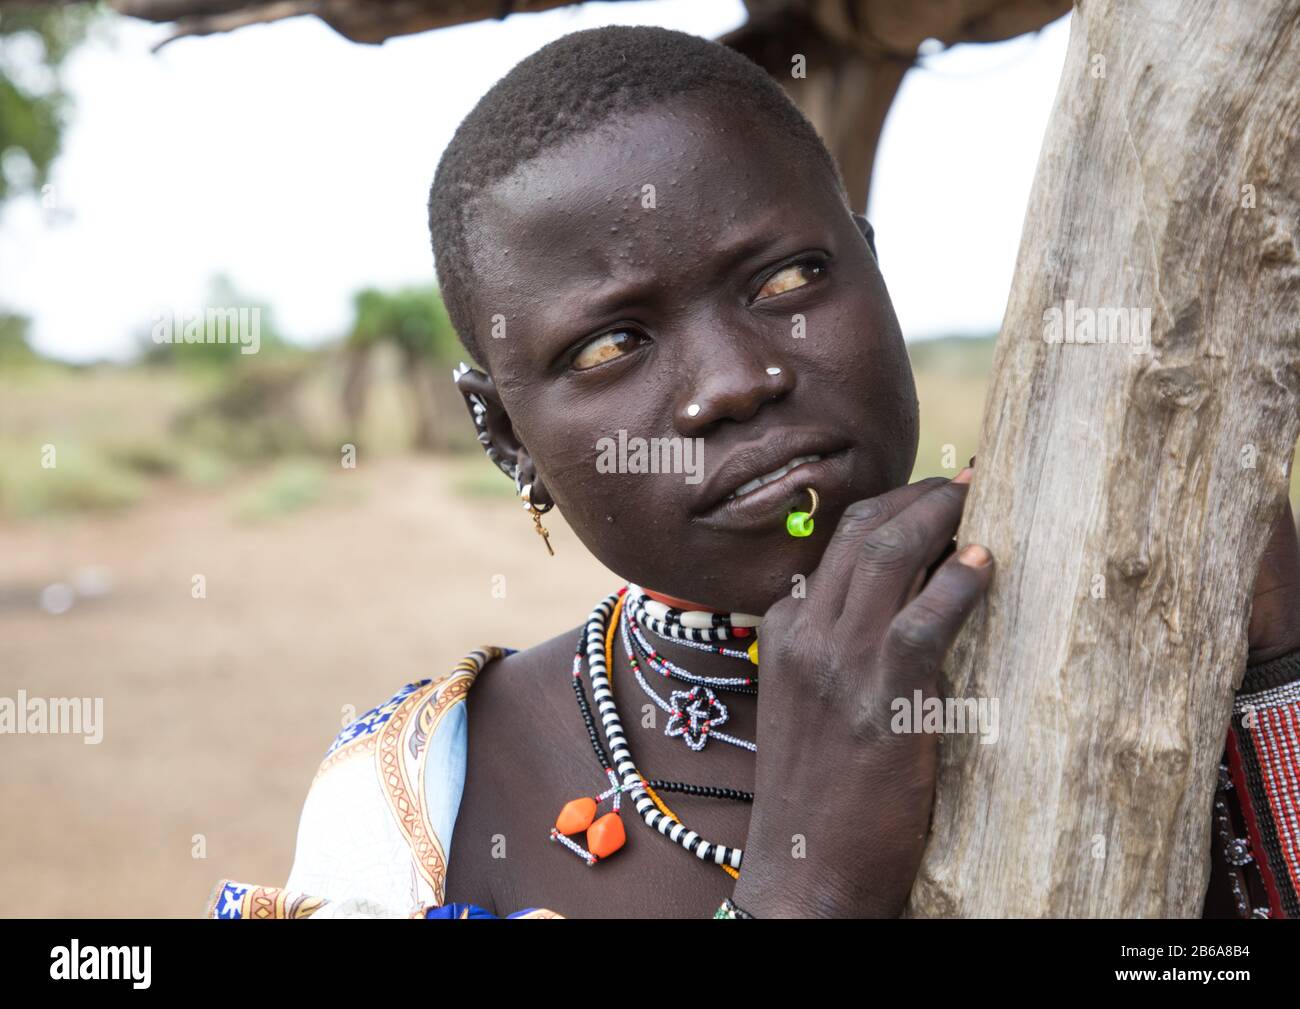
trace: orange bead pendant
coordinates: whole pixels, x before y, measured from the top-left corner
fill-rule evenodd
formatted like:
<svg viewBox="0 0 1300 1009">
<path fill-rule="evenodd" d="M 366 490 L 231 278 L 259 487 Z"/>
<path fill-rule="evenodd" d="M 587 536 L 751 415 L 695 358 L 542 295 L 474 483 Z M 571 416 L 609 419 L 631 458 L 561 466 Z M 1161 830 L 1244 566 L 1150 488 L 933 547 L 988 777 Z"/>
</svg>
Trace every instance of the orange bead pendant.
<svg viewBox="0 0 1300 1009">
<path fill-rule="evenodd" d="M 606 858 L 621 849 L 625 843 L 626 837 L 621 816 L 615 812 L 610 812 L 596 820 L 587 830 L 588 850 L 598 858 Z"/>
<path fill-rule="evenodd" d="M 564 806 L 556 820 L 556 828 L 561 834 L 570 835 L 582 832 L 591 826 L 596 814 L 597 806 L 596 800 L 590 797 L 585 797 L 570 801 Z"/>
</svg>

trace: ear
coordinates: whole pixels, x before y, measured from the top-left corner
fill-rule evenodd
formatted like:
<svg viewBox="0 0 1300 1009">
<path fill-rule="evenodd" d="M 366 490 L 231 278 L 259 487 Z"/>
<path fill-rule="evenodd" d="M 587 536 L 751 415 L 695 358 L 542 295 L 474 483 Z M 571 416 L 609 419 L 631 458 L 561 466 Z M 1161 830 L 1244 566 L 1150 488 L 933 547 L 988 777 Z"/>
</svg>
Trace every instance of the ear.
<svg viewBox="0 0 1300 1009">
<path fill-rule="evenodd" d="M 863 235 L 867 243 L 873 258 L 878 263 L 878 258 L 874 242 L 874 230 L 869 222 L 864 215 L 855 212 L 852 215 L 854 221 L 860 231 Z"/>
<path fill-rule="evenodd" d="M 515 434 L 512 423 L 491 376 L 462 362 L 452 372 L 452 378 L 465 401 L 476 430 L 476 436 L 491 461 L 515 482 L 517 494 L 526 485 L 532 484 L 531 500 L 538 508 L 548 508 L 554 504 L 536 471 L 531 456 Z"/>
</svg>

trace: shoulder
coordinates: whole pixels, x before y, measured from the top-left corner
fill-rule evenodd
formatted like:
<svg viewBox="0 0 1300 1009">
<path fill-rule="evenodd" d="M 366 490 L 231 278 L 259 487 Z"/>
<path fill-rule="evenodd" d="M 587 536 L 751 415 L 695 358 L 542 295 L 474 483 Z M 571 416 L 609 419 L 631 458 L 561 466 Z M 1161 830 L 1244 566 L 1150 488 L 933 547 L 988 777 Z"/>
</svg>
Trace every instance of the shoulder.
<svg viewBox="0 0 1300 1009">
<path fill-rule="evenodd" d="M 330 744 L 309 788 L 300 819 L 294 861 L 286 889 L 336 900 L 355 896 L 402 908 L 441 903 L 450 835 L 463 790 L 466 761 L 465 700 L 481 671 L 514 651 L 500 646 L 482 646 L 437 675 L 406 684 L 347 725 Z"/>
<path fill-rule="evenodd" d="M 515 735 L 512 731 L 526 725 L 536 725 L 538 719 L 545 719 L 558 709 L 567 708 L 566 698 L 571 698 L 572 665 L 581 628 L 574 627 L 526 649 L 515 651 L 492 664 L 491 668 L 475 681 L 468 705 L 468 716 L 476 726 L 489 726 L 492 737 Z M 537 732 L 527 732 L 514 741 L 536 740 Z"/>
<path fill-rule="evenodd" d="M 552 654 L 544 645 L 525 653 L 503 646 L 480 646 L 436 676 L 407 683 L 344 727 L 329 745 L 308 791 L 300 819 L 292 870 L 283 888 L 256 887 L 222 880 L 208 914 L 223 917 L 326 917 L 336 913 L 423 915 L 423 909 L 441 906 L 452 832 L 464 788 L 467 759 L 467 699 L 484 671 L 492 667 L 485 680 L 501 677 L 524 682 Z"/>
<path fill-rule="evenodd" d="M 500 646 L 483 646 L 470 652 L 452 667 L 435 676 L 404 684 L 386 699 L 358 716 L 338 733 L 327 749 L 316 774 L 317 780 L 338 764 L 358 756 L 373 754 L 378 745 L 386 736 L 391 737 L 408 724 L 413 713 L 422 713 L 425 718 L 456 705 L 465 699 L 478 676 L 489 664 L 516 654 L 516 649 Z"/>
<path fill-rule="evenodd" d="M 507 650 L 503 658 L 493 664 L 491 672 L 483 677 L 475 691 L 476 695 L 487 689 L 504 689 L 517 690 L 526 685 L 524 681 L 532 683 L 545 683 L 547 677 L 563 684 L 572 666 L 572 661 L 579 644 L 579 637 L 585 627 L 574 627 L 526 649 L 518 650 Z"/>
</svg>

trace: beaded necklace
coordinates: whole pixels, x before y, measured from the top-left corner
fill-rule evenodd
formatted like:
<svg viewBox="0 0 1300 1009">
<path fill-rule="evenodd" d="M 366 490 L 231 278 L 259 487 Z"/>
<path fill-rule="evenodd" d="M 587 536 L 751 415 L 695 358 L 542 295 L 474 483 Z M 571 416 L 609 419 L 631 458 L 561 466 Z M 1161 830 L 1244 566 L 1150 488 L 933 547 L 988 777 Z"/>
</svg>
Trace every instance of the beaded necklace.
<svg viewBox="0 0 1300 1009">
<path fill-rule="evenodd" d="M 756 752 L 756 744 L 717 730 L 729 717 L 728 710 L 711 688 L 698 677 L 685 673 L 691 684 L 689 689 L 673 691 L 666 701 L 646 681 L 641 668 L 641 661 L 629 630 L 629 617 L 625 606 L 619 621 L 627 657 L 632 671 L 640 687 L 654 703 L 670 715 L 664 735 L 681 739 L 689 749 L 698 752 L 704 749 L 710 738 Z M 741 680 L 736 692 L 746 689 L 747 681 Z M 671 670 L 663 669 L 664 675 L 671 675 Z M 747 692 L 756 692 L 755 688 L 749 686 Z"/>
<path fill-rule="evenodd" d="M 635 601 L 638 619 L 657 634 L 663 637 L 689 642 L 710 643 L 750 637 L 761 623 L 761 617 L 737 612 L 726 614 L 706 610 L 694 611 L 673 609 L 663 602 L 652 598 L 639 586 L 629 583 L 627 590 Z"/>
<path fill-rule="evenodd" d="M 737 693 L 755 695 L 757 691 L 758 679 L 756 675 L 740 677 L 711 677 L 694 674 L 660 654 L 646 639 L 635 619 L 630 615 L 625 606 L 623 620 L 628 625 L 639 656 L 655 673 L 684 682 L 704 684 Z"/>
<path fill-rule="evenodd" d="M 564 806 L 549 836 L 583 858 L 589 866 L 621 849 L 627 840 L 620 814 L 622 792 L 627 792 L 639 816 L 648 825 L 702 860 L 713 861 L 735 878 L 743 860 L 743 849 L 710 842 L 688 828 L 662 801 L 655 789 L 752 803 L 753 794 L 735 789 L 646 779 L 633 760 L 614 701 L 609 675 L 613 659 L 613 640 L 630 585 L 601 601 L 590 615 L 576 645 L 572 676 L 575 693 L 591 743 L 611 788 L 597 796 L 572 800 Z M 609 755 L 602 744 L 582 682 L 583 652 Z M 597 818 L 598 806 L 607 799 L 612 799 L 612 810 Z M 586 831 L 586 848 L 568 836 Z"/>
</svg>

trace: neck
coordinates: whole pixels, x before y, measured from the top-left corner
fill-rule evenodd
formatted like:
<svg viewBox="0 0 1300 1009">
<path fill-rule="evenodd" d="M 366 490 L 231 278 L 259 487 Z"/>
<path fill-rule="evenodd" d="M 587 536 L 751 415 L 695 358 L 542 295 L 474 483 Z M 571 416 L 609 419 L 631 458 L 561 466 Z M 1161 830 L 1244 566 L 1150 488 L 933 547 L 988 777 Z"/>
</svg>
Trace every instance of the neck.
<svg viewBox="0 0 1300 1009">
<path fill-rule="evenodd" d="M 657 654 L 694 674 L 705 677 L 734 679 L 738 677 L 757 676 L 758 668 L 746 659 L 705 650 L 674 639 L 661 637 L 643 624 L 639 630 L 644 639 Z M 649 598 L 677 610 L 731 615 L 730 611 L 720 611 L 641 586 L 641 591 Z M 755 628 L 737 625 L 733 632 L 736 636 L 724 641 L 713 643 L 713 647 L 720 647 L 732 652 L 746 653 L 756 639 Z M 728 706 L 753 707 L 757 701 L 753 695 L 737 694 L 723 689 L 718 692 Z M 647 671 L 647 678 L 659 693 L 680 688 L 680 680 L 668 681 Z M 621 666 L 627 666 L 626 648 L 621 629 L 615 633 L 615 651 Z"/>
<path fill-rule="evenodd" d="M 702 753 L 689 752 L 680 739 L 664 737 L 666 714 L 651 703 L 637 682 L 628 660 L 620 629 L 615 631 L 611 673 L 615 697 L 638 765 L 647 776 L 695 782 L 720 783 L 752 791 L 754 770 L 753 753 L 719 741 L 712 741 Z M 719 678 L 733 678 L 753 675 L 758 669 L 746 660 L 705 652 L 674 640 L 660 638 L 647 628 L 642 631 L 656 653 L 696 675 Z M 757 728 L 757 696 L 718 690 L 718 696 L 728 709 L 727 732 L 740 738 L 755 740 Z M 643 668 L 643 675 L 657 694 L 666 699 L 675 690 L 687 689 L 679 680 L 666 678 Z M 743 652 L 753 637 L 723 643 L 725 647 Z M 647 722 L 646 711 L 653 708 L 653 718 Z"/>
<path fill-rule="evenodd" d="M 675 609 L 715 612 L 720 612 L 704 605 L 675 597 L 653 590 L 647 587 L 643 587 L 647 596 Z"/>
</svg>

